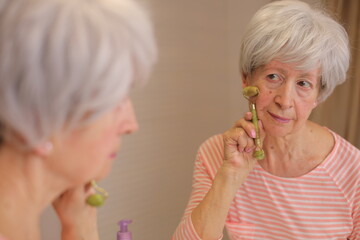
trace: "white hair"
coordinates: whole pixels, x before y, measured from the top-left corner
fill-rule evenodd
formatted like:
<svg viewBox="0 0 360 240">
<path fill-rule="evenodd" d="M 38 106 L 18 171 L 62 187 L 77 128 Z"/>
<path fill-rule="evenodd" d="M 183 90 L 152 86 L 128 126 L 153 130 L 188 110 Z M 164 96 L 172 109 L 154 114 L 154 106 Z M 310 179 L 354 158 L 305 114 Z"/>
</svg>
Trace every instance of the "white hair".
<svg viewBox="0 0 360 240">
<path fill-rule="evenodd" d="M 156 59 L 156 48 L 151 24 L 144 9 L 132 0 L 2 0 L 0 6 L 0 134 L 2 141 L 7 141 L 15 134 L 23 139 L 28 146 L 32 147 L 46 140 L 57 132 L 74 128 L 84 123 L 84 116 L 90 114 L 91 120 L 120 103 L 133 85 L 145 82 Z"/>
<path fill-rule="evenodd" d="M 284 0 L 270 3 L 261 8 L 254 16 L 247 27 L 241 43 L 240 58 L 240 68 L 243 74 L 249 74 L 259 67 L 264 65 L 275 59 L 279 60 L 286 63 L 297 63 L 299 69 L 306 70 L 310 70 L 320 66 L 321 72 L 321 85 L 318 100 L 320 102 L 325 100 L 332 92 L 337 85 L 345 81 L 350 59 L 348 36 L 344 28 L 321 9 L 312 8 L 306 3 L 299 1 Z"/>
</svg>

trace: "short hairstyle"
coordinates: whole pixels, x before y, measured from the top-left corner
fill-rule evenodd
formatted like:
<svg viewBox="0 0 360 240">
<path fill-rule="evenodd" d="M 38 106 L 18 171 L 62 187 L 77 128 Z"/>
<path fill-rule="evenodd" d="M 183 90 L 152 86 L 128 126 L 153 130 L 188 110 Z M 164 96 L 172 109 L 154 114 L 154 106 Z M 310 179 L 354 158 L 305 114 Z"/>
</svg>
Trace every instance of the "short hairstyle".
<svg viewBox="0 0 360 240">
<path fill-rule="evenodd" d="M 157 52 L 151 23 L 145 10 L 134 1 L 130 0 L 2 0 L 0 5 L 0 138 L 4 141 L 9 141 L 15 135 L 24 140 L 26 146 L 33 147 L 60 131 L 69 130 L 84 124 L 84 115 L 90 121 L 119 104 L 133 86 L 146 81 L 156 58 Z"/>
<path fill-rule="evenodd" d="M 275 59 L 287 63 L 298 63 L 297 67 L 302 70 L 311 70 L 315 66 L 319 66 L 321 70 L 321 83 L 318 101 L 322 102 L 329 96 L 337 85 L 345 81 L 350 59 L 348 36 L 344 28 L 332 18 L 322 9 L 318 9 L 311 7 L 306 3 L 294 0 L 286 0 L 282 1 L 276 1 L 263 6 L 254 16 L 248 25 L 243 36 L 240 49 L 240 68 L 243 74 L 249 74 L 257 68 L 266 64 Z"/>
</svg>

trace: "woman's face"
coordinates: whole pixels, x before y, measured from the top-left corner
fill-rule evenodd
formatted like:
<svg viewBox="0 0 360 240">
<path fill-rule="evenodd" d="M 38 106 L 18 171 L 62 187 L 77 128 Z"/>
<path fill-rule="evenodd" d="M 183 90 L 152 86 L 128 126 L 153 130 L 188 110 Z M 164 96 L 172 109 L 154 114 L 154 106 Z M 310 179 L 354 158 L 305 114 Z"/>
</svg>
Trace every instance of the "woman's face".
<svg viewBox="0 0 360 240">
<path fill-rule="evenodd" d="M 112 163 L 121 147 L 121 140 L 120 136 L 131 133 L 137 130 L 138 126 L 131 101 L 128 98 L 116 107 L 89 124 L 73 131 L 69 134 L 56 137 L 53 141 L 54 145 L 54 149 L 50 157 L 52 158 L 52 165 L 55 171 L 64 176 L 71 182 L 81 184 L 92 179 L 96 180 L 103 178 L 109 173 Z"/>
<path fill-rule="evenodd" d="M 317 104 L 317 99 L 319 92 L 320 81 L 319 68 L 306 72 L 297 70 L 295 64 L 288 64 L 277 61 L 271 61 L 271 62 L 257 69 L 250 76 L 244 76 L 244 86 L 251 85 L 257 86 L 261 92 L 256 99 L 256 103 L 258 118 L 261 119 L 267 134 L 278 137 L 288 135 L 296 132 L 302 129 L 306 122 L 310 114 Z"/>
</svg>

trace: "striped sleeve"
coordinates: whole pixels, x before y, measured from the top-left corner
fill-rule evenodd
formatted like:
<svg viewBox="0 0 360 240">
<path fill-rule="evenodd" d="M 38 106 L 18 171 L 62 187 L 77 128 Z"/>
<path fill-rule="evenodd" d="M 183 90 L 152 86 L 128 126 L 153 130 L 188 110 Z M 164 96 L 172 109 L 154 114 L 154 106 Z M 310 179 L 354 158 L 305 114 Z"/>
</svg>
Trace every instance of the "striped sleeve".
<svg viewBox="0 0 360 240">
<path fill-rule="evenodd" d="M 353 230 L 349 239 L 350 240 L 355 240 L 360 239 L 360 173 L 359 175 L 360 169 L 360 165 L 358 164 L 354 164 L 351 170 L 349 175 L 350 181 L 348 181 L 349 188 L 348 193 L 349 191 L 348 197 L 350 201 L 350 205 L 352 209 L 353 229 Z M 353 161 L 359 163 L 360 159 L 360 153 L 358 150 L 357 152 L 357 157 L 351 157 L 355 160 Z M 350 174 L 354 172 L 356 172 L 354 174 Z"/>
<path fill-rule="evenodd" d="M 204 198 L 207 193 L 211 188 L 213 179 L 212 176 L 214 173 L 211 174 L 208 169 L 204 163 L 204 154 L 206 154 L 208 147 L 211 147 L 211 142 L 215 140 L 217 141 L 222 140 L 221 135 L 217 135 L 203 143 L 198 152 L 195 163 L 193 176 L 192 191 L 189 201 L 182 219 L 175 232 L 171 240 L 201 240 L 194 228 L 193 224 L 191 220 L 191 214 L 192 212 Z M 221 240 L 222 236 L 218 239 Z M 219 161 L 223 161 L 220 158 Z"/>
<path fill-rule="evenodd" d="M 360 239 L 360 192 L 359 185 L 356 186 L 358 186 L 357 193 L 355 197 L 353 215 L 353 231 L 349 239 L 349 240 L 353 240 Z"/>
<path fill-rule="evenodd" d="M 351 236 L 347 239 L 353 240 L 360 239 L 360 151 L 354 146 L 338 135 L 333 133 L 337 141 L 337 147 L 333 157 L 337 159 L 337 161 L 327 161 L 325 165 L 328 170 L 329 174 L 333 177 L 334 181 L 344 195 L 347 200 L 350 210 L 351 208 L 352 228 Z"/>
<path fill-rule="evenodd" d="M 360 151 L 352 145 L 348 144 L 345 140 L 341 139 L 341 145 L 343 145 L 343 148 L 347 150 L 348 154 L 347 155 L 343 154 L 344 155 L 342 163 L 347 162 L 347 164 L 341 164 L 348 169 L 346 172 L 338 171 L 337 174 L 342 175 L 343 179 L 342 184 L 338 183 L 338 184 L 342 189 L 346 196 L 349 202 L 349 204 L 352 210 L 353 228 L 351 235 L 348 239 L 353 240 L 360 239 Z M 350 161 L 345 161 L 346 158 L 352 160 Z"/>
</svg>

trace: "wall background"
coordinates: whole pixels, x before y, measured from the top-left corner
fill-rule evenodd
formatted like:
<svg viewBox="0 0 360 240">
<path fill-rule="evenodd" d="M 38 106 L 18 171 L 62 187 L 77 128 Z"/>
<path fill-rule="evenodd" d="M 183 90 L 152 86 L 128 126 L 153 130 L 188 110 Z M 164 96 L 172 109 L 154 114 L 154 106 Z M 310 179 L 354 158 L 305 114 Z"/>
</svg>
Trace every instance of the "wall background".
<svg viewBox="0 0 360 240">
<path fill-rule="evenodd" d="M 141 0 L 151 12 L 154 23 L 160 55 L 151 80 L 144 88 L 136 90 L 131 94 L 140 126 L 140 131 L 123 139 L 123 148 L 109 177 L 99 183 L 111 194 L 106 204 L 99 211 L 99 227 L 102 240 L 114 240 L 118 231 L 117 222 L 124 218 L 134 219 L 129 229 L 133 232 L 133 238 L 139 240 L 165 240 L 170 238 L 181 218 L 190 194 L 193 165 L 197 149 L 204 140 L 214 134 L 224 132 L 248 109 L 241 93 L 241 80 L 238 68 L 239 41 L 245 26 L 257 9 L 270 0 L 166 0 Z M 50 208 L 44 214 L 42 220 L 42 231 L 43 239 L 59 240 L 60 231 L 58 222 Z"/>
</svg>

